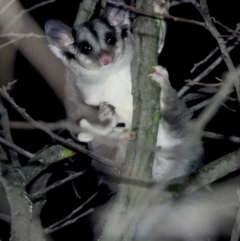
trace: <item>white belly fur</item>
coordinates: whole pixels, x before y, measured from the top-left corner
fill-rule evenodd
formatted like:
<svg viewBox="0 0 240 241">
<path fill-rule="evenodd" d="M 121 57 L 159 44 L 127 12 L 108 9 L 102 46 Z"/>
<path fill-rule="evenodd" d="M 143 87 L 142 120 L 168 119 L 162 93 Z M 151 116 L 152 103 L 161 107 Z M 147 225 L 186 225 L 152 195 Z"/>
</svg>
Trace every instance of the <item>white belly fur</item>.
<svg viewBox="0 0 240 241">
<path fill-rule="evenodd" d="M 99 81 L 97 78 L 92 85 L 88 83 L 86 86 L 83 86 L 82 83 L 77 84 L 82 91 L 84 96 L 85 102 L 89 105 L 98 106 L 102 102 L 107 102 L 115 107 L 116 114 L 118 115 L 119 119 L 125 120 L 127 124 L 126 128 L 130 129 L 131 127 L 133 109 L 133 105 L 132 86 L 131 79 L 130 66 L 121 70 L 116 73 L 112 73 L 105 78 L 99 76 Z"/>
</svg>

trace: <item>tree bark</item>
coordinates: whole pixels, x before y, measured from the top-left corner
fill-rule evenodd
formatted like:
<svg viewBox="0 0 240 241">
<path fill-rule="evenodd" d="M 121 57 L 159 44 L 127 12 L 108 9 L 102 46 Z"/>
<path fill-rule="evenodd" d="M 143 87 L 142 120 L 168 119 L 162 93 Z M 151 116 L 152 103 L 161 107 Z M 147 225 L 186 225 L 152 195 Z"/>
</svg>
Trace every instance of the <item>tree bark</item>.
<svg viewBox="0 0 240 241">
<path fill-rule="evenodd" d="M 15 169 L 10 166 L 0 162 L 0 173 L 5 173 L 5 175 L 0 176 L 0 181 L 5 189 L 7 198 L 10 206 L 11 212 L 11 236 L 10 241 L 30 241 L 29 237 L 32 213 L 32 204 L 27 195 L 25 188 L 25 182 L 21 174 L 19 169 Z"/>
<path fill-rule="evenodd" d="M 142 16 L 138 16 L 134 24 L 135 52 L 132 64 L 133 89 L 134 103 L 134 107 L 133 130 L 136 134 L 136 143 L 151 145 L 155 146 L 159 119 L 159 87 L 148 78 L 148 74 L 152 72 L 152 66 L 157 65 L 157 52 L 158 34 L 157 21 L 153 18 Z M 129 241 L 133 240 L 139 219 L 146 208 L 136 207 L 138 203 L 145 198 L 147 189 L 138 186 L 132 186 L 120 183 L 117 194 L 105 225 L 101 239 L 103 241 L 108 241 L 112 240 L 119 241 Z M 151 181 L 151 171 L 154 154 L 150 152 L 142 152 L 138 149 L 134 148 L 129 145 L 128 151 L 126 156 L 125 167 L 122 173 L 122 177 L 146 181 Z M 149 1 L 137 0 L 137 8 L 148 10 L 152 10 L 153 0 Z"/>
</svg>

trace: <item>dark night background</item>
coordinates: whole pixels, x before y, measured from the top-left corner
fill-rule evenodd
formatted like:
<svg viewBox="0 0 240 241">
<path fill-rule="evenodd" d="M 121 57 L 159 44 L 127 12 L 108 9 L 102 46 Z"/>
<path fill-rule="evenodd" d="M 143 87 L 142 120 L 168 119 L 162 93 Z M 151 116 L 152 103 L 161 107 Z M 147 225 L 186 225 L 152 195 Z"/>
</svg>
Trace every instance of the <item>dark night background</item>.
<svg viewBox="0 0 240 241">
<path fill-rule="evenodd" d="M 217 45 L 215 39 L 203 28 L 199 26 L 187 23 L 175 22 L 171 20 L 167 20 L 168 28 L 164 49 L 159 58 L 159 63 L 168 69 L 173 87 L 179 90 L 184 84 L 184 79 L 192 79 L 199 74 L 216 58 L 216 54 L 206 63 L 201 66 L 192 74 L 190 72 L 194 64 L 205 58 Z M 15 77 L 18 81 L 15 86 L 11 94 L 18 105 L 25 108 L 29 115 L 36 120 L 40 120 L 52 122 L 65 118 L 65 112 L 63 107 L 48 85 L 22 55 L 18 52 L 17 54 L 15 68 Z M 92 169 L 88 169 L 86 175 L 75 180 L 75 185 L 78 192 L 82 199 L 80 200 L 76 198 L 73 190 L 72 184 L 67 184 L 49 193 L 47 197 L 48 201 L 42 212 L 43 224 L 46 227 L 69 214 L 74 209 L 85 200 L 98 190 L 101 195 L 99 194 L 94 203 L 90 203 L 86 209 L 102 202 L 109 197 L 109 192 L 106 186 L 97 187 L 97 175 Z M 69 1 L 61 0 L 56 0 L 56 2 L 41 7 L 30 12 L 30 13 L 42 28 L 48 19 L 59 19 L 71 26 L 73 25 L 79 5 L 79 0 L 73 0 Z M 236 24 L 240 22 L 240 17 L 238 5 L 238 0 L 232 0 L 228 1 L 221 0 L 217 1 L 208 1 L 210 13 L 217 20 L 235 30 Z M 215 117 L 211 120 L 207 127 L 207 130 L 227 135 L 240 136 L 239 125 L 240 121 L 239 110 L 236 114 L 222 107 Z M 34 153 L 48 145 L 54 144 L 50 137 L 40 131 L 35 131 L 13 130 L 13 137 L 16 144 Z M 92 240 L 92 233 L 88 218 L 84 218 L 73 224 L 53 234 L 53 238 L 58 241 L 65 240 Z M 204 162 L 207 163 L 238 148 L 238 145 L 225 141 L 210 140 L 205 138 L 203 141 L 205 149 L 205 157 Z M 66 161 L 59 164 L 55 167 L 55 173 L 49 182 L 66 177 L 69 171 L 77 171 L 89 167 L 89 158 L 79 154 L 71 160 Z M 172 8 L 170 14 L 181 17 L 202 21 L 201 17 L 197 10 L 190 4 L 183 4 Z M 223 62 L 207 77 L 203 81 L 208 82 L 214 82 L 216 76 L 222 78 L 223 72 L 227 70 L 226 66 Z M 0 238 L 3 241 L 7 240 L 8 234 L 7 235 L 8 226 L 0 221 Z M 42 2 L 42 0 L 20 0 L 26 9 L 38 3 Z M 236 67 L 240 61 L 239 54 L 239 47 L 236 47 L 231 56 Z M 10 117 L 14 120 L 22 120 L 20 116 L 12 109 L 10 109 Z M 238 107 L 236 102 L 229 102 L 228 105 L 232 108 L 236 110 Z M 229 34 L 222 28 L 218 27 L 222 34 Z M 199 87 L 193 87 L 192 90 L 197 91 Z M 190 105 L 197 104 L 193 101 Z M 3 228 L 7 233 L 2 233 Z M 236 97 L 233 92 L 232 97 Z M 201 109 L 196 114 L 200 114 Z M 26 161 L 22 158 L 22 162 Z"/>
</svg>

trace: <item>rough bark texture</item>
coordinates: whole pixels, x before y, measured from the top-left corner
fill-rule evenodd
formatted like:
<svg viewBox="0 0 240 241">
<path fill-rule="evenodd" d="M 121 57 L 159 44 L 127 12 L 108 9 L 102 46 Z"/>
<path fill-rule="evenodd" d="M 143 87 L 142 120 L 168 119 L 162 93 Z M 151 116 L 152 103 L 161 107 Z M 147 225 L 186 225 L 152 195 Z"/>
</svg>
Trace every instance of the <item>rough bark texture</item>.
<svg viewBox="0 0 240 241">
<path fill-rule="evenodd" d="M 139 143 L 155 146 L 159 117 L 159 87 L 148 78 L 148 74 L 152 72 L 152 66 L 157 65 L 157 51 L 158 33 L 157 22 L 152 18 L 141 16 L 139 16 L 134 23 L 135 47 L 135 53 L 132 65 L 133 86 L 134 104 L 134 109 L 133 130 L 136 134 L 136 142 Z M 119 184 L 118 193 L 105 225 L 101 239 L 102 241 L 119 240 L 133 240 L 138 221 L 145 209 L 137 206 L 141 200 L 145 199 L 146 189 L 139 187 L 123 184 Z M 141 152 L 141 150 L 129 147 L 126 158 L 126 164 L 122 174 L 123 177 L 147 181 L 151 180 L 151 173 L 153 157 L 153 153 L 147 152 Z M 153 1 L 145 1 L 137 1 L 137 8 L 148 10 L 152 10 L 152 5 Z"/>
<path fill-rule="evenodd" d="M 5 190 L 6 194 L 11 210 L 11 236 L 10 241 L 26 241 L 30 240 L 29 238 L 31 221 L 32 209 L 32 204 L 27 195 L 25 191 L 25 182 L 21 174 L 20 170 L 12 168 L 7 165 L 0 163 L 0 173 L 4 173 L 4 175 L 0 176 L 0 180 Z"/>
<path fill-rule="evenodd" d="M 71 152 L 58 145 L 50 148 L 38 154 L 35 158 L 39 157 L 40 163 L 32 163 L 19 169 L 12 166 L 0 145 L 0 186 L 0 191 L 1 195 L 0 198 L 4 205 L 7 206 L 6 202 L 8 201 L 9 207 L 6 212 L 6 221 L 11 222 L 11 241 L 45 241 L 46 239 L 41 224 L 40 217 L 40 213 L 44 203 L 44 198 L 40 198 L 33 204 L 30 200 L 28 195 L 25 190 L 25 186 L 42 171 L 50 165 L 52 160 L 59 161 L 67 157 Z M 51 174 L 45 174 L 36 181 L 31 187 L 31 194 L 43 190 Z M 8 220 L 9 209 L 10 209 L 11 220 Z M 5 192 L 7 200 L 3 194 L 2 185 Z"/>
</svg>

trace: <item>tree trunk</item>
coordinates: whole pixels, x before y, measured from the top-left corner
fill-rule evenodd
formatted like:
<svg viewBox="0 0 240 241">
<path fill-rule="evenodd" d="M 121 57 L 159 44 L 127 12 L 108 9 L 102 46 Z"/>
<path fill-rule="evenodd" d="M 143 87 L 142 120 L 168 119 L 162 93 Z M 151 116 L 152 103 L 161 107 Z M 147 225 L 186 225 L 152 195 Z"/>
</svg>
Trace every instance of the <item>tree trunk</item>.
<svg viewBox="0 0 240 241">
<path fill-rule="evenodd" d="M 4 187 L 11 211 L 11 236 L 10 241 L 30 241 L 29 236 L 30 232 L 29 228 L 31 224 L 32 204 L 27 195 L 25 191 L 25 183 L 20 171 L 17 169 L 12 168 L 12 167 L 1 162 L 0 165 L 0 173 L 7 173 L 0 177 L 0 181 Z"/>
<path fill-rule="evenodd" d="M 158 127 L 159 115 L 159 87 L 148 78 L 148 74 L 153 72 L 152 67 L 157 65 L 157 55 L 158 32 L 157 21 L 153 18 L 142 16 L 138 16 L 134 24 L 135 46 L 135 51 L 132 66 L 134 106 L 133 130 L 136 134 L 136 143 L 143 144 L 150 146 L 155 146 Z M 117 194 L 105 225 L 101 239 L 103 241 L 132 241 L 140 218 L 146 207 L 141 206 L 137 206 L 146 195 L 147 189 L 140 186 L 127 185 L 120 182 Z M 126 162 L 125 167 L 122 173 L 122 177 L 144 181 L 151 181 L 151 171 L 154 154 L 150 152 L 142 152 L 137 148 L 133 148 L 130 144 L 126 157 Z M 149 1 L 137 0 L 137 8 L 152 11 L 153 0 Z"/>
</svg>

